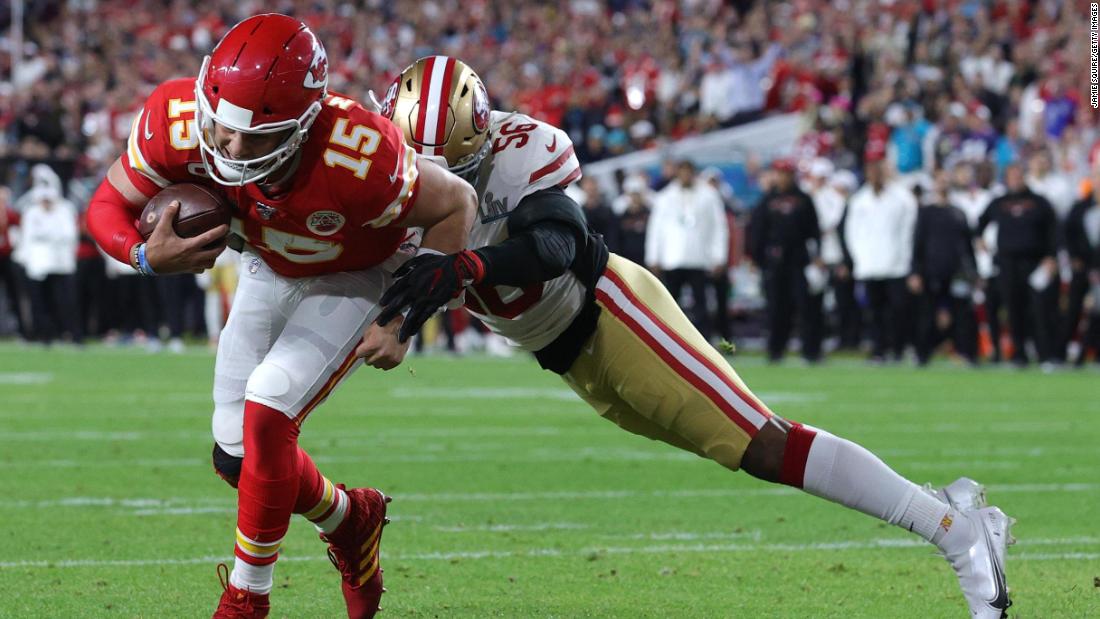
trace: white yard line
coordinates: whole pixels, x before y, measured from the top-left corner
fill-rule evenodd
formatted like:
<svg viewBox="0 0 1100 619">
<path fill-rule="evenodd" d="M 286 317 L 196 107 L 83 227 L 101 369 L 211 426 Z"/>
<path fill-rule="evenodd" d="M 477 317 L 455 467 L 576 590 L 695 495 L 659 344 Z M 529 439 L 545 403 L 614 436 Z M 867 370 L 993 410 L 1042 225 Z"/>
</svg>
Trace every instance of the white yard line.
<svg viewBox="0 0 1100 619">
<path fill-rule="evenodd" d="M 0 385 L 34 385 L 47 384 L 53 381 L 54 376 L 53 373 L 43 372 L 0 372 Z"/>
<path fill-rule="evenodd" d="M 559 530 L 577 530 L 590 529 L 591 525 L 567 522 L 548 522 L 544 523 L 522 524 L 497 524 L 466 526 L 437 526 L 431 527 L 437 531 L 451 533 L 490 533 L 513 532 L 535 532 Z"/>
<path fill-rule="evenodd" d="M 784 486 L 764 486 L 756 488 L 741 489 L 729 488 L 657 490 L 634 490 L 620 489 L 577 491 L 507 492 L 482 492 L 396 493 L 395 499 L 402 502 L 509 502 L 575 500 L 614 500 L 640 498 L 728 498 L 769 496 L 786 497 L 803 495 L 800 491 Z M 177 497 L 159 498 L 68 497 L 60 499 L 32 500 L 0 500 L 0 509 L 107 507 L 138 509 L 224 507 L 234 504 L 230 499 L 198 499 Z M 1100 483 L 1049 483 L 1045 484 L 994 484 L 987 487 L 990 494 L 1006 493 L 1029 494 L 1095 492 L 1100 489 Z"/>
<path fill-rule="evenodd" d="M 667 544 L 640 546 L 595 546 L 576 549 L 536 548 L 516 551 L 482 550 L 418 553 L 386 553 L 386 559 L 393 561 L 446 561 L 494 558 L 568 557 L 610 555 L 694 553 L 778 552 L 800 553 L 879 549 L 901 549 L 929 547 L 927 543 L 919 540 L 886 538 L 861 541 L 845 541 L 804 544 L 698 544 L 683 545 Z M 130 559 L 119 560 L 79 559 L 52 561 L 40 560 L 0 561 L 0 569 L 35 568 L 132 567 L 200 564 L 232 561 L 230 557 L 218 556 L 203 556 L 190 558 Z M 1055 553 L 1009 553 L 1008 561 L 1089 561 L 1100 557 L 1100 553 L 1077 552 Z M 1100 539 L 1093 538 L 1020 540 L 1019 546 L 1056 546 L 1072 544 L 1100 545 Z M 328 561 L 324 556 L 290 556 L 280 557 L 280 561 Z"/>
</svg>

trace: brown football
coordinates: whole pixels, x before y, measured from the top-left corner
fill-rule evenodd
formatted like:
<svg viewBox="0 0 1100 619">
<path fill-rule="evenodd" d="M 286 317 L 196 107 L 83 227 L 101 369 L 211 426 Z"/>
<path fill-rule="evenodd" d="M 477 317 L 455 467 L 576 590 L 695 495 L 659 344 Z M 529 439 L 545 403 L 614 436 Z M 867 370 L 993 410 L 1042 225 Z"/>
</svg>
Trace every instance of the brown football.
<svg viewBox="0 0 1100 619">
<path fill-rule="evenodd" d="M 157 225 L 163 211 L 172 201 L 179 201 L 180 207 L 173 225 L 176 234 L 185 238 L 193 237 L 230 221 L 231 209 L 223 197 L 214 190 L 197 184 L 187 183 L 172 184 L 163 189 L 147 202 L 138 223 L 138 229 L 143 238 L 148 239 Z"/>
</svg>

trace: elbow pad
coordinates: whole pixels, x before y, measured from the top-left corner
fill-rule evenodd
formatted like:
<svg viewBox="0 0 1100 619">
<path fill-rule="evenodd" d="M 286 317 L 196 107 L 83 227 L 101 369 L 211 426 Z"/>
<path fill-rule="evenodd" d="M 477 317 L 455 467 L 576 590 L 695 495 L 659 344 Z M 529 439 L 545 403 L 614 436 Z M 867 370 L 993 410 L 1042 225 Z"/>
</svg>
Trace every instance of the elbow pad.
<svg viewBox="0 0 1100 619">
<path fill-rule="evenodd" d="M 586 220 L 581 208 L 576 202 L 567 196 L 561 188 L 555 187 L 535 192 L 523 198 L 515 210 L 510 213 L 507 222 L 509 237 L 519 236 L 527 230 L 552 221 L 556 228 L 567 230 L 574 238 L 574 255 L 579 255 L 587 245 L 589 233 Z"/>
</svg>

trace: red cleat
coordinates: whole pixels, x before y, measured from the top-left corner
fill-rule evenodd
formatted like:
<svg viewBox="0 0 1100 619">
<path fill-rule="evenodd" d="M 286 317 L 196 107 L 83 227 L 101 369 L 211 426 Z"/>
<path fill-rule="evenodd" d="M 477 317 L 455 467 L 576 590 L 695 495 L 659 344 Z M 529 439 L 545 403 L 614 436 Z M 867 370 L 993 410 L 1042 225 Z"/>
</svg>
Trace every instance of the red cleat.
<svg viewBox="0 0 1100 619">
<path fill-rule="evenodd" d="M 321 534 L 321 539 L 329 543 L 328 557 L 342 574 L 342 589 L 350 619 L 370 619 L 378 612 L 383 588 L 382 570 L 379 561 L 379 548 L 383 528 L 389 521 L 385 516 L 387 505 L 391 500 L 380 491 L 372 488 L 357 488 L 346 491 L 349 501 L 349 512 L 343 523 L 330 535 Z"/>
<path fill-rule="evenodd" d="M 255 594 L 245 590 L 239 589 L 229 583 L 229 568 L 224 564 L 218 564 L 218 575 L 224 590 L 218 606 L 213 615 L 213 619 L 265 619 L 270 611 L 269 594 Z"/>
</svg>

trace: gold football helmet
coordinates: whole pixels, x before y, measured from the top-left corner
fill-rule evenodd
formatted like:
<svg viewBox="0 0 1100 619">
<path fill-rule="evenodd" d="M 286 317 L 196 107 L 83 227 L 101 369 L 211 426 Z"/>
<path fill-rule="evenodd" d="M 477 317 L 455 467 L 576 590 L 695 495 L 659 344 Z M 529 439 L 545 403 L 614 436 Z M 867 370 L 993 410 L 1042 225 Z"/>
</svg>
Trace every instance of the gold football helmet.
<svg viewBox="0 0 1100 619">
<path fill-rule="evenodd" d="M 444 56 L 429 56 L 418 60 L 404 70 L 389 87 L 383 99 L 380 112 L 403 130 L 407 142 L 421 155 L 444 158 L 450 171 L 469 180 L 476 172 L 481 161 L 489 151 L 490 104 L 485 88 L 480 78 L 468 65 L 457 59 Z"/>
</svg>

